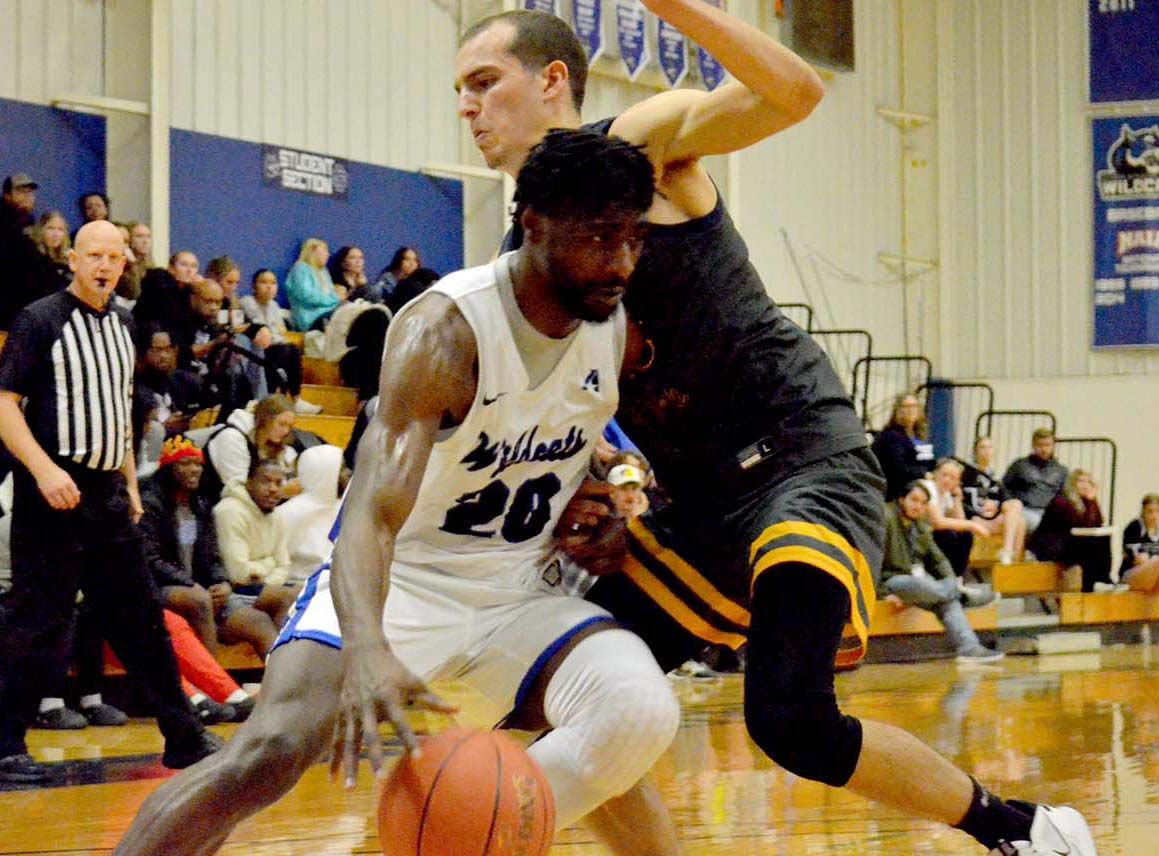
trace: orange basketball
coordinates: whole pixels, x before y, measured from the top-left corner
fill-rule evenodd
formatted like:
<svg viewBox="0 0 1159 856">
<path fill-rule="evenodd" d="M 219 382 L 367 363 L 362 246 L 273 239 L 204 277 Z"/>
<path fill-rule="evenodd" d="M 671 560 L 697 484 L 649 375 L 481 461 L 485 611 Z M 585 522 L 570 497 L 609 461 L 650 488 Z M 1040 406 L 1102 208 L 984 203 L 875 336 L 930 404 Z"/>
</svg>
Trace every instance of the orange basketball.
<svg viewBox="0 0 1159 856">
<path fill-rule="evenodd" d="M 420 741 L 421 757 L 404 756 L 386 780 L 379 801 L 379 838 L 384 856 L 544 856 L 550 847 L 554 830 L 555 808 L 551 790 L 541 770 L 517 741 L 500 731 L 486 732 L 454 728 Z"/>
</svg>

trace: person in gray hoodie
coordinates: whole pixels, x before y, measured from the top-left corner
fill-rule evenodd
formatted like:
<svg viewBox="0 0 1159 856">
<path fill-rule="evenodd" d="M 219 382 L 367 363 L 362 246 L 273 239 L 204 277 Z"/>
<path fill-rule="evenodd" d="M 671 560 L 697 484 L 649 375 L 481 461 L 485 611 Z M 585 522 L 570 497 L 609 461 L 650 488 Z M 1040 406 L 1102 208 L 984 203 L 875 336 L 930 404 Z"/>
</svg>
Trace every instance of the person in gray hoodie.
<svg viewBox="0 0 1159 856">
<path fill-rule="evenodd" d="M 331 553 L 333 545 L 329 537 L 349 473 L 343 463 L 343 450 L 335 446 L 325 444 L 306 449 L 298 458 L 298 478 L 302 487 L 302 493 L 277 507 L 274 515 L 280 519 L 286 534 L 290 560 L 289 579 L 294 582 L 303 582 L 321 566 Z"/>
</svg>

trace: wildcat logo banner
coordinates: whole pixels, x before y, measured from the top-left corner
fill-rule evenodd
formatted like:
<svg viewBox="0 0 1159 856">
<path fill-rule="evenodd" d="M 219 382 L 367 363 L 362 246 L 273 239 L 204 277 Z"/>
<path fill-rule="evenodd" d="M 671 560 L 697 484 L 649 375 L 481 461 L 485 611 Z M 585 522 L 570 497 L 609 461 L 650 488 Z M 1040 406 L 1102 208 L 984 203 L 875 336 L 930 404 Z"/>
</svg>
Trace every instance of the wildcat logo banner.
<svg viewBox="0 0 1159 856">
<path fill-rule="evenodd" d="M 1093 165 L 1093 280 L 1092 284 L 1094 348 L 1159 346 L 1159 115 L 1092 119 Z"/>
</svg>

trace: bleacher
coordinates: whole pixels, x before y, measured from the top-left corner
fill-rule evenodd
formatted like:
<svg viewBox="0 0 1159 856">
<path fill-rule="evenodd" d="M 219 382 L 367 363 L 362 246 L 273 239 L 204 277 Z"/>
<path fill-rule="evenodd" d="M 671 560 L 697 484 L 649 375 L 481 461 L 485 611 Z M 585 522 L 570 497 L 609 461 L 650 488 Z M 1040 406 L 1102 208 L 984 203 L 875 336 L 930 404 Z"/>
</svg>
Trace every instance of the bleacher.
<svg viewBox="0 0 1159 856">
<path fill-rule="evenodd" d="M 875 355 L 870 331 L 852 329 L 817 329 L 814 310 L 807 304 L 784 304 L 786 315 L 814 336 L 847 386 L 868 435 L 883 425 L 896 395 L 913 392 L 929 407 L 931 393 L 946 396 L 955 417 L 943 436 L 952 449 L 940 451 L 967 457 L 977 436 L 990 436 L 1006 458 L 994 462 L 999 473 L 1025 450 L 1030 433 L 1039 425 L 1055 430 L 1059 458 L 1090 471 L 1106 489 L 1104 511 L 1107 525 L 1114 522 L 1114 489 L 1118 462 L 1115 441 L 1107 437 L 1071 437 L 1061 433 L 1053 412 L 997 408 L 993 388 L 983 383 L 935 379 L 934 367 L 925 355 Z M 971 556 L 971 570 L 981 583 L 992 587 L 1003 599 L 985 607 L 966 610 L 971 625 L 989 641 L 1001 640 L 1000 646 L 1014 651 L 1031 653 L 1044 645 L 1043 634 L 1096 630 L 1104 640 L 1120 641 L 1150 637 L 1149 623 L 1159 621 L 1159 597 L 1124 591 L 1082 593 L 1081 581 L 1053 562 L 1021 561 L 1002 566 L 996 561 L 1001 539 L 979 539 Z M 872 618 L 870 661 L 908 660 L 948 653 L 941 623 L 927 610 L 879 602 Z"/>
</svg>

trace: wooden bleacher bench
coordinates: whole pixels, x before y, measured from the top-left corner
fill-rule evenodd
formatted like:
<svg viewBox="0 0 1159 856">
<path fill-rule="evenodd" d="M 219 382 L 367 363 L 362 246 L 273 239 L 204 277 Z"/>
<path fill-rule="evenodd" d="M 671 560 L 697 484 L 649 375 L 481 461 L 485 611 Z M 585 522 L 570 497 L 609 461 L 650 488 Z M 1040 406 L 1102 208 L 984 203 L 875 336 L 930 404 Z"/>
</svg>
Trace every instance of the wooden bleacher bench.
<svg viewBox="0 0 1159 856">
<path fill-rule="evenodd" d="M 342 416 L 356 416 L 359 407 L 359 403 L 356 390 L 350 387 L 314 384 L 303 384 L 301 391 L 301 398 L 313 404 L 321 406 L 325 415 Z"/>
<path fill-rule="evenodd" d="M 994 564 L 991 569 L 993 590 L 1007 596 L 1014 596 L 1053 593 L 1071 590 L 1073 583 L 1067 576 L 1063 566 L 1055 562 L 1025 561 L 1006 565 Z"/>
<path fill-rule="evenodd" d="M 249 644 L 242 643 L 238 644 L 219 646 L 216 658 L 220 665 L 228 671 L 251 670 L 257 670 L 264 669 L 265 663 Z"/>
<path fill-rule="evenodd" d="M 313 415 L 298 414 L 295 419 L 295 427 L 318 434 L 326 442 L 344 449 L 348 443 L 353 431 L 355 419 L 347 416 Z"/>
<path fill-rule="evenodd" d="M 304 384 L 343 386 L 338 364 L 318 357 L 302 357 L 302 377 Z"/>
<path fill-rule="evenodd" d="M 870 628 L 870 637 L 944 633 L 944 627 L 932 612 L 915 606 L 900 608 L 889 602 L 879 601 L 875 606 Z M 986 631 L 995 630 L 998 625 L 997 605 L 993 604 L 966 610 L 966 615 L 971 626 L 977 631 Z"/>
<path fill-rule="evenodd" d="M 1060 622 L 1064 625 L 1085 625 L 1159 621 L 1159 595 L 1145 594 L 1139 592 L 1127 591 L 1110 593 L 1094 593 L 1068 592 L 1060 595 Z"/>
<path fill-rule="evenodd" d="M 304 345 L 304 333 L 297 331 L 286 330 L 285 335 L 286 343 L 301 349 Z"/>
</svg>

